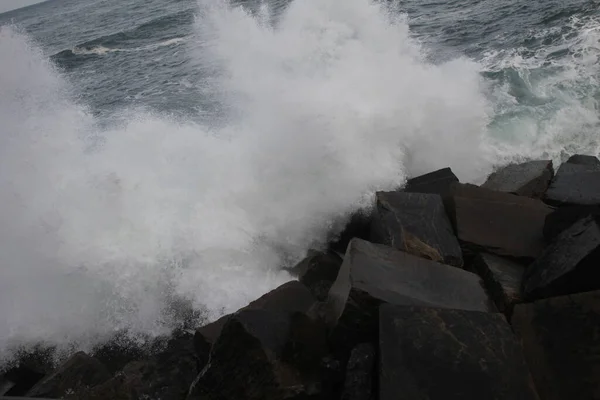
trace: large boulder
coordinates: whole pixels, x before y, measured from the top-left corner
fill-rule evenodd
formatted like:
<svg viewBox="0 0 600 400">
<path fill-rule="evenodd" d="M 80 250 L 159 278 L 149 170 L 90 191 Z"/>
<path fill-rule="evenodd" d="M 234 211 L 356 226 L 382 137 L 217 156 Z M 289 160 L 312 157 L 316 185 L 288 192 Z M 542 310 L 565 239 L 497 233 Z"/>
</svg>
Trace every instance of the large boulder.
<svg viewBox="0 0 600 400">
<path fill-rule="evenodd" d="M 476 274 L 457 268 L 420 258 L 386 246 L 371 243 L 355 238 L 349 245 L 345 258 L 336 281 L 330 291 L 325 318 L 330 326 L 334 327 L 333 340 L 337 352 L 349 352 L 357 343 L 374 342 L 377 330 L 378 306 L 382 303 L 401 305 L 418 305 L 484 311 L 491 311 L 495 309 L 484 289 L 480 278 Z"/>
<path fill-rule="evenodd" d="M 340 229 L 338 234 L 332 237 L 328 240 L 330 252 L 334 252 L 343 255 L 350 241 L 354 238 L 368 239 L 370 232 L 372 213 L 372 208 L 363 209 L 353 213 L 349 218 L 346 224 Z M 336 233 L 338 231 L 334 225 L 333 229 Z"/>
<path fill-rule="evenodd" d="M 504 318 L 501 314 L 447 309 L 382 305 L 380 311 L 379 338 L 379 400 L 413 399 L 444 400 L 483 399 L 506 400 L 538 400 L 523 354 L 522 349 Z"/>
<path fill-rule="evenodd" d="M 523 295 L 526 300 L 530 300 L 600 289 L 600 218 L 591 216 L 580 220 L 564 231 L 552 242 L 539 258 L 532 263 L 527 269 L 524 276 Z"/>
<path fill-rule="evenodd" d="M 541 398 L 545 400 L 586 399 L 597 399 L 599 395 L 600 381 L 600 336 L 597 331 L 600 326 L 600 291 L 552 298 L 515 306 L 512 325 L 522 343 L 526 357 Z"/>
<path fill-rule="evenodd" d="M 308 287 L 315 298 L 320 301 L 324 301 L 327 297 L 330 288 L 336 278 L 343 260 L 338 254 L 330 251 L 326 253 L 313 251 L 309 255 L 292 269 L 292 273 L 298 276 L 299 281 L 307 287 Z"/>
<path fill-rule="evenodd" d="M 491 297 L 494 301 L 499 311 L 505 313 L 508 317 L 511 313 L 514 305 L 522 301 L 522 283 L 525 270 L 524 266 L 508 259 L 487 253 L 481 253 L 475 258 L 473 267 L 482 278 L 486 288 Z"/>
<path fill-rule="evenodd" d="M 284 284 L 255 300 L 240 310 L 253 309 L 260 309 L 278 311 L 289 311 L 308 312 L 316 302 L 315 298 L 307 287 L 298 281 L 291 281 Z M 199 362 L 200 367 L 203 367 L 208 360 L 208 356 L 212 346 L 218 338 L 222 329 L 227 322 L 231 318 L 232 314 L 228 314 L 211 323 L 197 329 L 194 336 L 194 345 Z"/>
<path fill-rule="evenodd" d="M 545 220 L 544 231 L 544 237 L 547 243 L 551 242 L 561 233 L 579 220 L 591 215 L 594 216 L 600 216 L 600 206 L 565 206 L 557 209 L 547 216 Z"/>
<path fill-rule="evenodd" d="M 450 219 L 453 223 L 459 240 L 467 257 L 482 251 L 516 258 L 533 259 L 540 255 L 544 248 L 543 230 L 545 218 L 553 209 L 539 200 L 491 190 L 467 184 L 454 184 L 452 190 L 452 195 L 448 197 L 446 203 Z"/>
<path fill-rule="evenodd" d="M 321 361 L 327 354 L 327 339 L 325 327 L 300 312 L 269 311 L 261 309 L 246 309 L 235 314 L 227 322 L 212 349 L 209 363 L 194 382 L 186 399 L 211 400 L 264 400 L 325 398 L 320 384 L 321 374 L 319 367 Z"/>
<path fill-rule="evenodd" d="M 374 400 L 375 375 L 376 351 L 374 345 L 370 343 L 363 343 L 356 346 L 352 351 L 347 365 L 347 369 L 344 384 L 344 388 L 341 396 L 341 400 Z"/>
<path fill-rule="evenodd" d="M 111 378 L 110 374 L 106 367 L 98 360 L 89 356 L 83 352 L 77 352 L 62 364 L 53 372 L 45 377 L 27 392 L 26 396 L 33 397 L 61 398 L 68 394 L 93 387 L 102 383 Z"/>
<path fill-rule="evenodd" d="M 53 371 L 55 366 L 53 360 L 55 348 L 38 345 L 32 349 L 25 351 L 20 351 L 16 354 L 14 362 L 4 366 L 4 370 L 0 380 L 3 387 L 1 395 L 12 396 L 23 396 L 38 382 Z"/>
<path fill-rule="evenodd" d="M 524 196 L 535 198 L 542 198 L 544 195 L 554 175 L 553 165 L 551 160 L 541 160 L 539 161 L 531 161 L 519 164 L 510 164 L 491 174 L 486 181 L 481 187 L 493 190 Z"/>
<path fill-rule="evenodd" d="M 403 192 L 378 192 L 376 209 L 373 216 L 370 242 L 384 244 L 417 256 L 459 267 L 463 266 L 462 252 L 446 213 L 441 197 L 436 194 L 408 193 Z"/>
<path fill-rule="evenodd" d="M 581 155 L 577 154 L 572 156 L 565 162 L 568 163 L 575 164 L 592 166 L 596 166 L 600 167 L 600 161 L 596 156 L 586 155 Z"/>
<path fill-rule="evenodd" d="M 559 168 L 546 194 L 545 201 L 552 205 L 600 205 L 600 165 L 592 164 L 584 164 L 564 163 Z"/>
<path fill-rule="evenodd" d="M 403 189 L 405 192 L 438 194 L 444 196 L 448 194 L 451 184 L 459 181 L 459 180 L 450 168 L 445 168 L 423 175 L 409 179 Z"/>
</svg>

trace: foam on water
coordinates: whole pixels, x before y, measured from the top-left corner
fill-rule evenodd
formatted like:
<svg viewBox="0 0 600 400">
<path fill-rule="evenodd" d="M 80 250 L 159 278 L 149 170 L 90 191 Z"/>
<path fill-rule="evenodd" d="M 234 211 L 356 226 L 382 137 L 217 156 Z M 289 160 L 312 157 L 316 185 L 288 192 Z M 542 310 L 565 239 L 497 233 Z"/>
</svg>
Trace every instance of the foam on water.
<svg viewBox="0 0 600 400">
<path fill-rule="evenodd" d="M 309 247 L 322 246 L 329 231 L 350 212 L 370 203 L 374 191 L 393 188 L 410 175 L 450 165 L 463 181 L 479 181 L 498 160 L 496 148 L 489 145 L 487 125 L 494 116 L 479 75 L 480 65 L 462 58 L 435 66 L 426 62 L 421 46 L 412 39 L 402 15 L 365 0 L 304 0 L 291 3 L 274 27 L 265 8 L 255 17 L 240 8 L 231 8 L 221 1 L 200 1 L 195 37 L 186 42 L 190 54 L 200 66 L 220 73 L 202 89 L 220 97 L 229 110 L 227 124 L 199 124 L 128 109 L 114 119 L 128 122 L 105 129 L 73 98 L 69 86 L 28 39 L 7 26 L 0 29 L 0 89 L 0 267 L 0 357 L 7 357 L 15 346 L 41 341 L 83 348 L 104 340 L 120 329 L 153 335 L 166 332 L 179 322 L 172 303 L 183 298 L 210 318 L 235 309 L 291 278 L 280 266 L 300 259 Z"/>
</svg>

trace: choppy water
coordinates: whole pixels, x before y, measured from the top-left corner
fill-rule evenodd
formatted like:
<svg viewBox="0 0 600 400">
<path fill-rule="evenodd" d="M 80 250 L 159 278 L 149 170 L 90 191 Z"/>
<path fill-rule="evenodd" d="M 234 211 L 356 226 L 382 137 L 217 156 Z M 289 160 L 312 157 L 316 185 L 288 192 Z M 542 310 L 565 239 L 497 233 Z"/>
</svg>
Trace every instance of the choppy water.
<svg viewBox="0 0 600 400">
<path fill-rule="evenodd" d="M 393 188 L 408 176 L 450 165 L 463 181 L 479 182 L 494 166 L 525 158 L 552 157 L 557 163 L 571 153 L 599 154 L 600 11 L 598 1 L 435 1 L 411 0 L 381 5 L 362 0 L 310 0 L 227 4 L 219 0 L 52 0 L 38 5 L 0 15 L 0 285 L 0 356 L 6 360 L 16 347 L 37 342 L 86 348 L 125 328 L 133 334 L 163 334 L 181 321 L 173 305 L 185 300 L 210 318 L 237 308 L 290 277 L 279 267 L 302 257 L 307 248 L 322 245 L 328 232 L 351 211 L 368 203 L 373 191 Z"/>
</svg>

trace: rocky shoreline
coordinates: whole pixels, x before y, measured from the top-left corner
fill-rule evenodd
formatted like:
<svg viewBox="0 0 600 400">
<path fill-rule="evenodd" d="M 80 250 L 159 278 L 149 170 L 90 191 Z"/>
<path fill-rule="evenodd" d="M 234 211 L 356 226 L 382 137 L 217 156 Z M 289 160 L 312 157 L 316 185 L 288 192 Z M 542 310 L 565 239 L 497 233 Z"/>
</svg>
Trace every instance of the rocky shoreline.
<svg viewBox="0 0 600 400">
<path fill-rule="evenodd" d="M 356 214 L 338 240 L 325 252 L 313 251 L 292 270 L 299 279 L 284 284 L 234 313 L 191 332 L 177 332 L 151 354 L 110 346 L 93 354 L 77 353 L 54 369 L 31 354 L 0 377 L 0 399 L 16 396 L 53 399 L 278 400 L 506 399 L 511 400 L 600 399 L 600 162 L 596 157 L 575 155 L 554 172 L 552 161 L 544 160 L 511 165 L 494 172 L 482 186 L 464 184 L 447 168 L 414 178 L 398 191 L 378 193 L 371 215 Z"/>
</svg>

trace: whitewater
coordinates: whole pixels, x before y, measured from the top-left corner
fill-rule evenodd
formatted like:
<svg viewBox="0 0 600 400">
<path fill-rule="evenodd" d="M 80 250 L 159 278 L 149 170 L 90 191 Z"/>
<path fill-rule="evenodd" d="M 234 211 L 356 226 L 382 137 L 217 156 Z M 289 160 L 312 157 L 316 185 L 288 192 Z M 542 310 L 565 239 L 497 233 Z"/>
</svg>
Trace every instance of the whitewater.
<svg viewBox="0 0 600 400">
<path fill-rule="evenodd" d="M 178 46 L 198 68 L 217 72 L 201 82 L 201 91 L 223 105 L 223 118 L 184 117 L 144 107 L 124 107 L 112 112 L 109 124 L 78 96 L 72 83 L 36 42 L 15 23 L 0 27 L 0 359 L 9 361 L 17 349 L 41 343 L 65 350 L 90 349 L 123 331 L 140 340 L 170 332 L 185 320 L 193 326 L 232 312 L 292 277 L 286 270 L 312 249 L 320 249 L 341 229 L 352 212 L 370 207 L 375 191 L 395 189 L 409 177 L 449 166 L 463 182 L 479 183 L 497 166 L 522 159 L 548 157 L 558 164 L 568 153 L 598 154 L 599 115 L 596 95 L 588 88 L 597 82 L 600 26 L 595 19 L 572 20 L 577 32 L 551 47 L 525 55 L 518 49 L 491 50 L 478 57 L 461 56 L 432 61 L 435 51 L 425 38 L 414 36 L 401 4 L 384 5 L 363 0 L 296 0 L 275 14 L 266 2 L 253 11 L 225 1 L 200 1 L 195 5 L 193 31 L 187 38 L 134 47 L 141 56 L 152 48 Z M 517 101 L 510 81 L 491 84 L 494 72 L 510 66 L 528 93 Z M 553 74 L 536 74 L 552 52 L 568 47 L 574 57 L 553 60 Z M 99 58 L 120 51 L 99 46 L 78 51 Z"/>
</svg>

